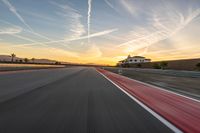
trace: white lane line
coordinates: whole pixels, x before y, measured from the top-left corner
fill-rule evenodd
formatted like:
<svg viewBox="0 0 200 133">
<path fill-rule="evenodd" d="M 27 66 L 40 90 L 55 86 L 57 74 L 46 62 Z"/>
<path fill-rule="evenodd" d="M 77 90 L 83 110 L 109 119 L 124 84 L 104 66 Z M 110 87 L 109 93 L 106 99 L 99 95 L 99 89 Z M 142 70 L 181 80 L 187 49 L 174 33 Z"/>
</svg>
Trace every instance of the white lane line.
<svg viewBox="0 0 200 133">
<path fill-rule="evenodd" d="M 182 131 L 168 121 L 164 118 L 148 107 L 137 99 L 131 95 L 115 83 L 103 74 L 97 70 L 96 70 L 98 73 L 102 75 L 102 76 L 113 84 L 123 92 L 127 95 L 133 100 L 146 110 L 160 121 L 174 132 L 177 133 L 183 133 Z"/>
<path fill-rule="evenodd" d="M 126 76 L 121 75 L 119 76 L 123 76 L 123 77 L 134 81 L 140 83 L 144 85 L 158 89 L 169 93 L 172 93 L 179 96 L 192 100 L 198 102 L 200 102 L 200 100 L 196 99 L 183 95 L 179 93 L 177 93 L 173 91 L 167 90 L 160 87 L 156 86 L 146 83 L 145 83 L 141 81 L 126 77 Z"/>
</svg>

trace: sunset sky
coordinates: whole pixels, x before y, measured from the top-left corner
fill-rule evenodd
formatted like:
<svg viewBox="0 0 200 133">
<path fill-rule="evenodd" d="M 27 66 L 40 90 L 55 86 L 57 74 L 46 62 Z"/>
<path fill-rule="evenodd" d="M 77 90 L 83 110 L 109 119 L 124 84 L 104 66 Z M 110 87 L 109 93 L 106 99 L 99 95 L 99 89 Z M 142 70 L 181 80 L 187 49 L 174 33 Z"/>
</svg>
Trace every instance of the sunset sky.
<svg viewBox="0 0 200 133">
<path fill-rule="evenodd" d="M 14 52 L 18 57 L 39 58 L 45 58 L 68 62 L 83 63 L 107 64 L 114 65 L 118 61 L 125 58 L 128 54 L 144 56 L 153 60 L 153 61 L 192 58 L 200 58 L 200 0 L 0 0 L 0 55 L 6 55 Z"/>
</svg>

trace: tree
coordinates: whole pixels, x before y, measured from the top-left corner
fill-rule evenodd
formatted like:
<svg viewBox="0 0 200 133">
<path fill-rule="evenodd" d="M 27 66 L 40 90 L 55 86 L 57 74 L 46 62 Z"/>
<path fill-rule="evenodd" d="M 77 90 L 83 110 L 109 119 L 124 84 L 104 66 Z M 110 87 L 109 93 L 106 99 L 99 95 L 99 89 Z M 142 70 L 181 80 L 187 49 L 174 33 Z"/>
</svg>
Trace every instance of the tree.
<svg viewBox="0 0 200 133">
<path fill-rule="evenodd" d="M 121 66 L 123 67 L 127 67 L 126 68 L 130 67 L 129 63 L 125 63 Z"/>
<path fill-rule="evenodd" d="M 24 62 L 27 63 L 28 63 L 29 59 L 28 61 L 28 58 L 24 58 Z"/>
<path fill-rule="evenodd" d="M 57 62 L 59 61 L 55 62 L 55 65 L 60 65 L 61 63 L 62 62 Z"/>
<path fill-rule="evenodd" d="M 200 62 L 196 64 L 197 69 L 200 70 Z"/>
<path fill-rule="evenodd" d="M 137 67 L 140 68 L 143 66 L 139 63 L 138 65 L 137 63 Z"/>
<path fill-rule="evenodd" d="M 161 69 L 160 65 L 158 63 L 154 63 L 153 66 L 154 69 Z"/>
<path fill-rule="evenodd" d="M 34 63 L 35 59 L 36 58 L 32 58 L 31 60 L 33 64 Z"/>
<path fill-rule="evenodd" d="M 122 64 L 118 63 L 117 62 L 116 67 L 120 67 L 121 65 Z"/>
<path fill-rule="evenodd" d="M 17 56 L 13 53 L 11 55 L 11 62 L 13 62 L 15 57 Z"/>
<path fill-rule="evenodd" d="M 160 64 L 160 66 L 163 70 L 164 69 L 168 66 L 168 63 L 164 61 L 163 60 Z"/>
</svg>

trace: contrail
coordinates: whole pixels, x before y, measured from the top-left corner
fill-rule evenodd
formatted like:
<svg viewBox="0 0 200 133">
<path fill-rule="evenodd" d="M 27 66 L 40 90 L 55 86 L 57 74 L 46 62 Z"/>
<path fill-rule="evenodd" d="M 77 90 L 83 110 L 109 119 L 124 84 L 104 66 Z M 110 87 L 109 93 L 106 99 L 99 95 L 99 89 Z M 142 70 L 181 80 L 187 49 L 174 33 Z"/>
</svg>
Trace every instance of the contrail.
<svg viewBox="0 0 200 133">
<path fill-rule="evenodd" d="M 9 9 L 13 14 L 15 14 L 18 19 L 27 27 L 28 27 L 29 30 L 34 31 L 32 29 L 25 21 L 17 11 L 15 7 L 7 0 L 2 0 L 2 1 Z"/>
<path fill-rule="evenodd" d="M 49 44 L 54 43 L 67 42 L 79 40 L 88 39 L 88 36 L 86 36 L 88 35 L 84 36 L 72 39 L 66 40 L 56 40 L 52 41 L 42 42 L 42 44 Z M 110 30 L 105 30 L 100 32 L 94 33 L 89 35 L 89 38 L 92 38 L 105 35 L 109 34 L 118 30 L 119 29 L 108 29 Z M 22 46 L 31 46 L 36 45 L 41 43 L 39 43 L 35 42 L 37 43 L 33 43 L 25 44 L 17 45 L 17 47 Z"/>
<path fill-rule="evenodd" d="M 6 28 L 8 29 L 0 30 L 0 35 L 3 34 L 8 34 L 8 35 L 12 34 L 16 34 L 21 32 L 23 30 L 20 28 Z"/>
<path fill-rule="evenodd" d="M 113 9 L 115 9 L 113 5 L 107 0 L 104 0 L 108 6 L 112 8 Z"/>
<path fill-rule="evenodd" d="M 2 1 L 14 15 L 27 27 L 30 31 L 27 30 L 27 32 L 29 32 L 39 37 L 50 41 L 52 39 L 49 39 L 49 38 L 34 31 L 31 27 L 24 19 L 18 12 L 16 8 L 7 0 L 2 0 Z"/>
<path fill-rule="evenodd" d="M 89 38 L 90 34 L 90 30 L 91 20 L 91 10 L 92 4 L 92 0 L 88 0 L 88 21 L 87 19 L 88 27 L 88 43 L 90 41 Z"/>
<path fill-rule="evenodd" d="M 19 35 L 19 33 L 22 33 L 20 32 L 25 31 L 20 27 L 18 26 L 8 22 L 0 19 L 0 22 L 2 22 L 6 24 L 10 25 L 14 28 L 9 28 L 2 30 L 0 30 L 0 35 L 3 34 L 5 34 L 16 37 L 20 39 L 21 39 L 35 43 L 40 44 L 43 46 L 47 46 L 44 44 L 41 43 L 43 42 L 39 42 L 27 37 Z"/>
<path fill-rule="evenodd" d="M 153 33 L 150 28 L 148 31 L 148 27 L 145 34 L 142 33 L 142 36 L 129 41 L 121 44 L 115 47 L 118 49 L 119 47 L 122 48 L 124 47 L 127 52 L 134 51 L 144 48 L 145 48 L 144 52 L 139 55 L 147 53 L 148 49 L 148 47 L 158 42 L 169 38 L 175 34 L 179 32 L 183 29 L 196 18 L 200 15 L 200 9 L 196 9 L 196 10 L 191 11 L 189 15 L 185 16 L 186 15 L 179 13 L 173 14 L 170 16 L 176 15 L 177 19 L 176 21 L 171 24 L 176 25 L 176 27 L 174 28 L 169 27 L 168 25 L 160 21 L 160 19 L 155 15 L 154 14 L 153 21 L 153 25 L 157 31 L 153 31 Z M 137 32 L 140 33 L 140 31 Z M 171 22 L 170 20 L 169 22 Z M 145 42 L 147 43 L 144 43 Z"/>
</svg>

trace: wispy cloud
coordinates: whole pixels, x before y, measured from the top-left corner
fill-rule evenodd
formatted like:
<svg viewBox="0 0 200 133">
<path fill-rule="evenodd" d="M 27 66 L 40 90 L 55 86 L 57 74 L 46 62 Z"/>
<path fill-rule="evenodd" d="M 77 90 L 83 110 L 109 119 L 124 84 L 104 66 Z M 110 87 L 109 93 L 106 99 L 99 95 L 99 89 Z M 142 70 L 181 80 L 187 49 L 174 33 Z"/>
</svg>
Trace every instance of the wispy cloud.
<svg viewBox="0 0 200 133">
<path fill-rule="evenodd" d="M 136 9 L 133 5 L 129 0 L 120 0 L 120 2 L 126 11 L 133 15 L 137 14 L 136 13 Z"/>
<path fill-rule="evenodd" d="M 116 1 L 112 0 L 104 0 L 107 5 L 118 13 L 122 15 L 123 15 L 122 11 L 126 11 L 125 12 L 134 16 L 136 15 L 137 11 L 137 9 L 135 5 L 134 7 L 133 1 L 129 0 L 120 0 Z"/>
<path fill-rule="evenodd" d="M 83 36 L 81 37 L 69 39 L 59 40 L 52 41 L 42 42 L 42 44 L 48 44 L 55 43 L 66 42 L 64 43 L 68 42 L 80 40 L 87 39 L 88 37 L 89 36 Z M 107 30 L 91 34 L 90 35 L 89 37 L 91 38 L 97 37 L 109 34 L 118 30 L 119 29 L 111 29 Z M 16 47 L 25 46 L 31 46 L 39 44 L 37 43 L 31 43 L 29 44 L 25 44 L 19 45 Z"/>
<path fill-rule="evenodd" d="M 155 54 L 153 55 L 159 54 L 160 55 L 164 53 L 166 54 L 167 53 L 173 53 L 174 55 L 175 52 L 179 52 L 185 50 L 189 50 L 197 48 L 193 46 L 188 46 L 186 47 L 182 47 L 174 49 L 169 49 L 161 50 L 157 50 L 149 52 L 147 53 L 151 55 Z"/>
<path fill-rule="evenodd" d="M 22 12 L 24 13 L 30 16 L 30 17 L 34 17 L 36 19 L 41 21 L 54 23 L 58 21 L 57 20 L 49 15 L 49 14 L 40 13 L 40 14 L 36 12 L 29 11 L 20 9 L 20 11 L 24 11 Z"/>
<path fill-rule="evenodd" d="M 21 31 L 25 31 L 20 27 L 15 25 L 3 20 L 0 20 L 1 22 L 8 25 L 8 26 L 5 27 L 7 28 L 3 27 L 5 28 L 1 28 L 0 33 L 0 35 L 3 34 L 11 36 L 24 40 L 35 43 L 40 43 L 38 44 L 44 45 L 39 42 L 27 37 L 25 37 L 21 35 L 18 35 L 23 32 Z"/>
<path fill-rule="evenodd" d="M 100 32 L 91 34 L 90 35 L 89 37 L 95 37 L 104 35 L 109 34 L 113 32 L 118 31 L 118 29 L 116 27 L 115 29 L 111 29 Z"/>
<path fill-rule="evenodd" d="M 1 20 L 0 18 L 0 22 L 4 23 L 4 24 L 8 25 L 7 28 L 1 28 L 0 32 L 3 34 L 6 34 L 20 39 L 28 41 L 35 43 L 37 43 L 43 46 L 47 46 L 45 45 L 40 42 L 34 40 L 30 38 L 20 35 L 19 34 L 23 32 L 21 31 L 29 32 L 27 30 L 23 29 L 20 27 L 4 20 Z"/>
<path fill-rule="evenodd" d="M 21 32 L 23 30 L 20 28 L 4 28 L 0 30 L 0 35 L 3 34 L 10 34 L 8 35 L 12 34 L 16 34 Z"/>
<path fill-rule="evenodd" d="M 32 28 L 24 19 L 18 12 L 16 8 L 7 0 L 2 0 L 2 1 L 14 15 L 30 30 L 29 32 L 35 35 L 44 39 L 51 40 L 49 38 L 34 31 Z"/>
<path fill-rule="evenodd" d="M 17 11 L 15 7 L 7 0 L 2 0 L 2 1 L 9 9 L 13 14 L 15 14 L 16 17 L 28 28 L 32 31 L 32 29 L 26 22 L 23 18 Z"/>
<path fill-rule="evenodd" d="M 86 33 L 85 28 L 83 24 L 81 22 L 82 15 L 79 12 L 79 11 L 73 8 L 66 4 L 61 4 L 51 1 L 50 3 L 55 6 L 58 7 L 58 11 L 56 11 L 56 14 L 60 16 L 65 19 L 65 21 L 69 22 L 69 28 L 68 26 L 64 26 L 66 27 L 66 31 L 70 31 L 70 33 L 66 35 L 66 37 L 72 39 L 77 38 L 81 36 Z"/>
<path fill-rule="evenodd" d="M 84 57 L 84 60 L 90 61 L 88 60 L 93 59 L 94 59 L 98 58 L 102 56 L 102 53 L 100 49 L 99 50 L 99 46 L 98 48 L 97 46 L 93 44 L 93 46 L 92 44 L 90 48 L 89 46 L 89 50 L 88 48 L 85 52 L 77 54 L 80 56 L 78 57 Z"/>
<path fill-rule="evenodd" d="M 139 54 L 145 54 L 147 51 L 149 46 L 158 42 L 166 39 L 171 37 L 178 32 L 183 29 L 196 18 L 200 15 L 200 9 L 197 9 L 190 12 L 189 13 L 188 15 L 184 14 L 181 12 L 175 11 L 171 9 L 171 12 L 170 10 L 164 11 L 168 13 L 164 15 L 162 15 L 158 13 L 153 13 L 151 21 L 151 25 L 150 25 L 147 27 L 141 27 L 135 28 L 133 32 L 131 33 L 133 34 L 132 38 L 135 38 L 131 40 L 121 44 L 116 47 L 118 48 L 120 47 L 124 49 L 124 52 L 128 53 L 132 53 L 137 50 L 139 49 L 146 48 L 144 49 L 146 50 Z"/>
<path fill-rule="evenodd" d="M 36 41 L 32 39 L 21 35 L 16 34 L 12 34 L 10 35 L 21 39 L 35 43 L 37 43 L 43 46 L 47 46 L 46 45 L 40 42 Z"/>
<path fill-rule="evenodd" d="M 120 14 L 119 8 L 118 10 L 110 1 L 113 1 L 111 0 L 104 0 L 107 5 L 115 11 Z"/>
<path fill-rule="evenodd" d="M 77 12 L 79 11 L 75 9 L 66 4 L 60 4 L 54 1 L 50 1 L 50 4 L 54 5 L 64 10 L 75 12 Z"/>
<path fill-rule="evenodd" d="M 107 4 L 108 6 L 115 10 L 115 7 L 111 4 L 109 0 L 104 0 Z"/>
<path fill-rule="evenodd" d="M 85 39 L 90 38 L 101 36 L 109 34 L 118 30 L 119 29 L 111 29 L 107 30 L 95 33 L 91 34 L 88 36 L 83 36 L 78 38 L 66 40 L 67 41 L 73 41 Z"/>
<path fill-rule="evenodd" d="M 88 29 L 88 43 L 90 38 L 89 35 L 90 37 L 90 32 L 91 18 L 91 12 L 92 4 L 92 0 L 88 0 L 88 15 L 87 19 Z"/>
</svg>

